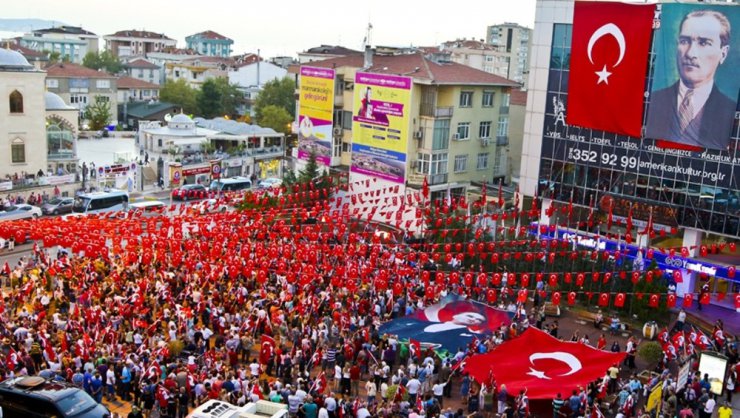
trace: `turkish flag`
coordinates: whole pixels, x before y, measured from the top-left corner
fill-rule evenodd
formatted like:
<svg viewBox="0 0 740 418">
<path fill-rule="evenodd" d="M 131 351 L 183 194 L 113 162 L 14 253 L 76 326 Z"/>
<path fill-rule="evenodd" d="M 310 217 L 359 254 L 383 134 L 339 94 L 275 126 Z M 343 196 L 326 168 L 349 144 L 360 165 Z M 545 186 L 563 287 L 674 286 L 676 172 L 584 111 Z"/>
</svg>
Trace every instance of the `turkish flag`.
<svg viewBox="0 0 740 418">
<path fill-rule="evenodd" d="M 561 293 L 556 291 L 552 293 L 552 304 L 556 306 L 559 306 L 561 302 Z"/>
<path fill-rule="evenodd" d="M 518 337 L 505 342 L 489 353 L 474 356 L 467 360 L 464 368 L 477 382 L 486 382 L 492 370 L 495 374 L 497 383 L 506 385 L 510 393 L 517 393 L 521 390 L 527 389 L 527 396 L 531 399 L 552 399 L 559 393 L 568 393 L 579 386 L 585 386 L 590 382 L 603 376 L 609 367 L 622 361 L 627 353 L 614 353 L 598 350 L 587 345 L 574 342 L 563 342 L 531 326 Z"/>
<path fill-rule="evenodd" d="M 260 356 L 259 354 L 261 364 L 267 364 L 276 348 L 275 341 L 272 337 L 263 334 L 261 337 L 261 341 Z"/>
<path fill-rule="evenodd" d="M 651 295 L 648 302 L 648 306 L 654 308 L 658 307 L 659 306 L 660 296 L 657 294 L 651 294 Z"/>
<path fill-rule="evenodd" d="M 420 341 L 413 339 L 409 339 L 409 349 L 410 353 L 409 353 L 411 358 L 420 358 L 422 354 Z"/>
<path fill-rule="evenodd" d="M 669 294 L 667 297 L 667 301 L 666 303 L 668 308 L 672 308 L 676 306 L 676 295 L 674 294 Z"/>
<path fill-rule="evenodd" d="M 574 12 L 567 111 L 566 119 L 568 124 L 623 134 L 640 138 L 642 131 L 644 93 L 655 4 L 629 4 L 613 2 L 576 1 Z"/>
<path fill-rule="evenodd" d="M 616 307 L 622 308 L 624 306 L 625 302 L 625 298 L 626 298 L 624 293 L 618 293 L 615 298 L 614 305 Z"/>
<path fill-rule="evenodd" d="M 683 298 L 683 307 L 688 308 L 689 308 L 692 306 L 693 302 L 693 294 L 691 293 L 686 293 Z"/>
<path fill-rule="evenodd" d="M 601 293 L 599 297 L 598 304 L 601 307 L 605 307 L 609 305 L 610 295 L 607 293 Z"/>
</svg>

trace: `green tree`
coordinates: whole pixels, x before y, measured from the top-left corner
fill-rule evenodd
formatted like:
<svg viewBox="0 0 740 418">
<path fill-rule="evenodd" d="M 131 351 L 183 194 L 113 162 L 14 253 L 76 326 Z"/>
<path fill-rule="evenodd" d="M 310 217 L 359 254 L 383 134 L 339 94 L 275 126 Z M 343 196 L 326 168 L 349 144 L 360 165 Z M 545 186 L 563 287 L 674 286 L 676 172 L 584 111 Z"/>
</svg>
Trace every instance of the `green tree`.
<svg viewBox="0 0 740 418">
<path fill-rule="evenodd" d="M 317 178 L 320 174 L 319 167 L 317 161 L 315 151 L 314 153 L 313 149 L 309 155 L 309 158 L 303 170 L 299 170 L 299 173 L 297 179 L 300 184 L 307 183 Z"/>
<path fill-rule="evenodd" d="M 255 116 L 258 121 L 262 119 L 262 114 L 268 106 L 276 106 L 285 109 L 291 117 L 291 121 L 295 115 L 295 92 L 296 86 L 294 81 L 289 76 L 279 80 L 277 79 L 267 82 L 258 96 L 255 102 Z"/>
<path fill-rule="evenodd" d="M 61 59 L 61 53 L 58 51 L 54 51 L 44 50 L 41 52 L 47 55 L 49 60 L 49 64 L 53 64 L 59 62 Z"/>
<path fill-rule="evenodd" d="M 221 99 L 221 94 L 218 85 L 214 79 L 210 79 L 205 81 L 197 95 L 197 104 L 201 114 L 204 118 L 209 119 L 218 116 L 223 115 L 223 109 Z"/>
<path fill-rule="evenodd" d="M 100 53 L 93 51 L 88 52 L 83 58 L 82 65 L 95 70 L 104 70 L 113 74 L 117 74 L 121 72 L 123 68 L 123 66 L 119 59 L 107 50 Z"/>
<path fill-rule="evenodd" d="M 94 97 L 94 101 L 92 104 L 88 105 L 85 111 L 85 119 L 89 120 L 90 130 L 100 130 L 107 126 L 111 120 L 111 106 L 108 97 L 99 95 Z"/>
<path fill-rule="evenodd" d="M 180 79 L 176 81 L 167 81 L 160 91 L 160 98 L 162 101 L 172 103 L 181 107 L 184 113 L 191 114 L 198 113 L 198 106 L 197 99 L 198 91 L 190 87 L 185 80 Z"/>
<path fill-rule="evenodd" d="M 221 108 L 224 115 L 235 116 L 237 107 L 243 100 L 244 96 L 236 84 L 230 84 L 227 77 L 218 77 L 213 80 L 220 95 Z"/>
<path fill-rule="evenodd" d="M 663 357 L 663 350 L 661 346 L 658 342 L 652 341 L 641 343 L 638 349 L 637 356 L 648 364 L 650 368 L 654 368 L 657 364 Z"/>
<path fill-rule="evenodd" d="M 278 132 L 286 134 L 290 133 L 289 123 L 294 119 L 286 110 L 278 106 L 270 105 L 263 109 L 261 117 L 257 119 L 257 124 L 263 127 L 271 128 Z"/>
</svg>

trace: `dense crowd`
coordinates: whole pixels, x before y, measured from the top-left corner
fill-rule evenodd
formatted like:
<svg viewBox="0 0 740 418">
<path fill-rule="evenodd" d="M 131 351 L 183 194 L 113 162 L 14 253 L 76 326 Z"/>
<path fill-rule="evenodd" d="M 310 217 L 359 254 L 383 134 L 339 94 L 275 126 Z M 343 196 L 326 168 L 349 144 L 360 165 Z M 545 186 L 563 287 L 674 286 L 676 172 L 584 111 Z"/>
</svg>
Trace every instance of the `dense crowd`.
<svg viewBox="0 0 740 418">
<path fill-rule="evenodd" d="M 459 370 L 460 363 L 470 354 L 487 352 L 530 326 L 542 327 L 558 338 L 558 321 L 548 322 L 539 300 L 529 309 L 516 301 L 516 292 L 502 292 L 499 304 L 517 317 L 512 325 L 441 356 L 429 349 L 411 354 L 407 344 L 376 331 L 382 322 L 409 314 L 452 292 L 485 301 L 485 289 L 445 283 L 441 292 L 430 297 L 417 268 L 398 268 L 411 262 L 397 259 L 372 231 L 354 234 L 341 224 L 319 226 L 301 225 L 308 215 L 295 214 L 286 222 L 249 211 L 187 218 L 182 234 L 159 218 L 161 234 L 149 229 L 149 237 L 134 238 L 135 224 L 114 226 L 113 249 L 94 258 L 72 255 L 62 249 L 55 253 L 35 245 L 32 256 L 0 271 L 6 285 L 1 314 L 0 374 L 5 378 L 28 374 L 66 380 L 84 389 L 99 402 L 121 399 L 135 405 L 130 416 L 184 417 L 189 409 L 214 398 L 240 405 L 261 398 L 287 403 L 291 416 L 313 418 L 446 416 L 450 418 L 473 414 L 526 417 L 531 411 L 526 393 L 510 393 L 492 377 L 489 382 L 476 382 Z M 616 365 L 602 380 L 553 400 L 554 416 L 594 416 L 608 409 L 598 403 L 611 397 L 612 412 L 627 417 L 638 416 L 649 386 L 640 384 L 635 374 L 626 381 Z M 671 391 L 676 379 L 659 379 L 666 387 L 666 413 L 687 418 L 686 405 L 696 412 L 715 408 L 698 375 L 685 389 Z M 607 344 L 604 334 L 593 344 L 586 335 L 572 335 L 572 340 L 605 348 Z M 402 287 L 372 285 L 381 270 L 390 272 L 389 281 Z M 625 348 L 630 356 L 625 368 L 633 369 L 637 341 L 630 339 Z M 733 363 L 737 362 L 736 343 L 732 339 L 723 347 Z M 677 360 L 663 362 L 660 377 L 668 377 Z M 351 281 L 341 273 L 351 265 L 362 273 Z M 132 240 L 121 249 L 121 235 Z M 622 350 L 615 338 L 609 348 Z"/>
</svg>

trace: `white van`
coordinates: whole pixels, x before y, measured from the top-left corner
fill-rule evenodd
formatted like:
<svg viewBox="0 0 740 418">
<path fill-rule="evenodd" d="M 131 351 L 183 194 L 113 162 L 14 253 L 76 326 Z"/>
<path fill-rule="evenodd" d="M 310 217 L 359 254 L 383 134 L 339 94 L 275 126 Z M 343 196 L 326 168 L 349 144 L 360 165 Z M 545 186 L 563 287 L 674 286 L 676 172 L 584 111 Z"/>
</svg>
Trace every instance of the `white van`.
<svg viewBox="0 0 740 418">
<path fill-rule="evenodd" d="M 251 188 L 252 185 L 251 180 L 245 177 L 231 177 L 233 178 L 228 178 L 216 180 L 212 181 L 208 190 L 218 193 L 226 192 L 243 190 Z"/>
<path fill-rule="evenodd" d="M 129 196 L 127 192 L 119 190 L 111 190 L 102 192 L 83 193 L 76 196 L 73 206 L 73 214 L 85 214 L 114 211 L 128 210 Z"/>
</svg>

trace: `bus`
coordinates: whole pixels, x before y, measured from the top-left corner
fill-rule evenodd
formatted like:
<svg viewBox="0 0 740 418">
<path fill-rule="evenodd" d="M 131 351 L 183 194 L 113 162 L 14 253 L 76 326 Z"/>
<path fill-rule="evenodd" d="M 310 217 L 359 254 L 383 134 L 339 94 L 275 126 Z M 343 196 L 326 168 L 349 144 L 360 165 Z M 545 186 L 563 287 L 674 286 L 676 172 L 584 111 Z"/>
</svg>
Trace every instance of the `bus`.
<svg viewBox="0 0 740 418">
<path fill-rule="evenodd" d="M 212 181 L 208 190 L 218 193 L 226 192 L 243 190 L 251 188 L 252 184 L 249 178 L 243 177 L 231 177 L 233 178 L 228 178 L 216 180 Z"/>
<path fill-rule="evenodd" d="M 115 190 L 101 192 L 83 193 L 76 196 L 73 207 L 73 213 L 80 214 L 85 214 L 102 212 L 107 211 L 119 211 L 128 209 L 129 196 L 127 191 Z"/>
</svg>

